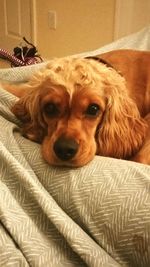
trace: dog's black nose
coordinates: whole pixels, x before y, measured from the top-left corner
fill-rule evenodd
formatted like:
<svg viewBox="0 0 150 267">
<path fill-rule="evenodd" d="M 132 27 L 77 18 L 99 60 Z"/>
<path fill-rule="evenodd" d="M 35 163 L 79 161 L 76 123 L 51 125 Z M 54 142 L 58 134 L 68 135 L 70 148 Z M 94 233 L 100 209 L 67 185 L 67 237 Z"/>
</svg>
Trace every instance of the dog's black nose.
<svg viewBox="0 0 150 267">
<path fill-rule="evenodd" d="M 59 140 L 58 138 L 54 144 L 54 147 L 53 148 L 55 153 L 58 158 L 64 161 L 66 161 L 72 159 L 74 157 L 78 150 L 79 144 L 73 139 L 72 138 L 60 137 Z"/>
</svg>

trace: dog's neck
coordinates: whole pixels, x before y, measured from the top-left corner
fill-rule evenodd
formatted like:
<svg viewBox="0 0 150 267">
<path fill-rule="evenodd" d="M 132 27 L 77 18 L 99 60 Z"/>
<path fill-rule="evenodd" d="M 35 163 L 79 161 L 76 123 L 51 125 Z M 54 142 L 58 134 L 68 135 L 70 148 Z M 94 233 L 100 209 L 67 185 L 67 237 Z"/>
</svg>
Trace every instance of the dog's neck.
<svg viewBox="0 0 150 267">
<path fill-rule="evenodd" d="M 87 56 L 89 57 L 85 57 L 85 59 L 92 59 L 97 61 L 105 65 L 109 68 L 112 68 L 118 73 L 122 76 L 122 74 L 111 64 L 107 61 L 99 57 L 95 56 Z"/>
<path fill-rule="evenodd" d="M 84 58 L 88 59 L 92 59 L 104 64 L 108 67 L 114 68 L 110 63 L 103 59 L 95 56 L 89 56 Z"/>
</svg>

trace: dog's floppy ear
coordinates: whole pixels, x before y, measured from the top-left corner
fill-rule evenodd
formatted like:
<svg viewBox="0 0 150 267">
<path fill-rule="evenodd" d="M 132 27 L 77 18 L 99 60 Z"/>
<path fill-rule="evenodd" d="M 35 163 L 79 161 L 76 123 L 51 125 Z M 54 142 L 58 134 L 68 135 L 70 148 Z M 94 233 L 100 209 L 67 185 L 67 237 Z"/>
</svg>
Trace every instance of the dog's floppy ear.
<svg viewBox="0 0 150 267">
<path fill-rule="evenodd" d="M 115 84 L 110 84 L 107 93 L 108 97 L 107 98 L 107 103 L 105 112 L 103 117 L 103 121 L 101 123 L 98 127 L 97 132 L 96 139 L 98 147 L 97 154 L 105 156 L 109 156 L 111 157 L 128 159 L 137 152 L 142 145 L 144 141 L 146 133 L 147 125 L 145 121 L 141 117 L 137 107 L 133 100 L 128 96 L 127 89 L 124 83 L 121 83 L 116 86 Z"/>
<path fill-rule="evenodd" d="M 46 128 L 42 119 L 42 115 L 40 111 L 40 94 L 38 88 L 30 86 L 32 87 L 31 88 L 27 88 L 26 92 L 14 105 L 11 110 L 19 120 L 23 123 L 22 125 L 22 129 L 23 135 L 27 137 L 31 140 L 38 142 L 41 142 L 43 138 Z"/>
</svg>

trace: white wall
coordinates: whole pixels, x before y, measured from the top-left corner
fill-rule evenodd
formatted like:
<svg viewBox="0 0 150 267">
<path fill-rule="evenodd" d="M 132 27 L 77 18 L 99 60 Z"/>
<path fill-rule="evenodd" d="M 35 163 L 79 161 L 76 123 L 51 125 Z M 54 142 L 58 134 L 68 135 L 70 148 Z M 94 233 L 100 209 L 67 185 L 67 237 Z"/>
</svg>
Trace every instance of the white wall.
<svg viewBox="0 0 150 267">
<path fill-rule="evenodd" d="M 24 35 L 37 46 L 39 52 L 43 58 L 59 57 L 69 55 L 80 53 L 87 51 L 94 50 L 119 38 L 137 31 L 150 24 L 150 0 L 67 0 L 0 0 L 0 47 L 6 49 L 13 50 L 14 47 L 20 44 Z M 55 11 L 57 19 L 56 29 L 52 29 L 49 27 L 48 14 L 49 11 Z"/>
<path fill-rule="evenodd" d="M 39 50 L 44 57 L 56 57 L 79 53 L 85 51 L 93 50 L 110 42 L 113 40 L 114 16 L 115 0 L 74 0 L 76 1 L 68 0 L 36 0 L 37 21 L 37 26 L 36 24 L 37 32 L 37 42 Z M 48 26 L 48 10 L 56 11 L 57 19 L 57 25 L 56 30 L 50 29 Z"/>
</svg>

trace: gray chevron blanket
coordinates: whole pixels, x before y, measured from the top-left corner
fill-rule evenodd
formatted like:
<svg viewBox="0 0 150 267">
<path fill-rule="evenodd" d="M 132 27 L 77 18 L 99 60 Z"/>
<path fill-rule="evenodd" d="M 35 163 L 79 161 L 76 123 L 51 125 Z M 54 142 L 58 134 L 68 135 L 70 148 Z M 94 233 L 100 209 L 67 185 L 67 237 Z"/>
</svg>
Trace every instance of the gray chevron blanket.
<svg viewBox="0 0 150 267">
<path fill-rule="evenodd" d="M 23 267 L 29 266 L 34 267 L 81 267 L 85 266 L 96 267 L 146 267 L 150 266 L 150 166 L 109 158 L 100 157 L 96 156 L 94 160 L 84 167 L 75 169 L 51 167 L 44 162 L 41 156 L 40 149 L 40 145 L 28 140 L 21 135 L 19 129 L 20 123 L 10 111 L 10 107 L 17 98 L 0 88 L 0 266 Z M 8 80 L 26 80 L 33 70 L 41 66 L 31 67 L 11 69 L 0 72 L 0 76 Z"/>
</svg>

